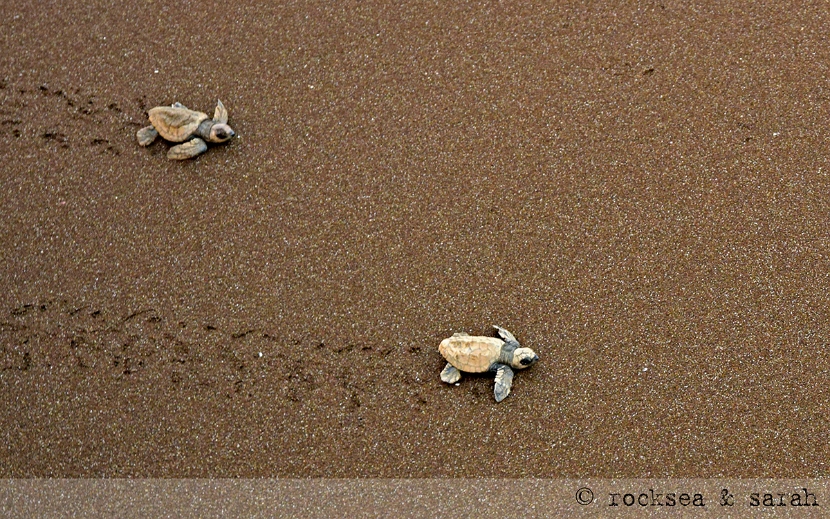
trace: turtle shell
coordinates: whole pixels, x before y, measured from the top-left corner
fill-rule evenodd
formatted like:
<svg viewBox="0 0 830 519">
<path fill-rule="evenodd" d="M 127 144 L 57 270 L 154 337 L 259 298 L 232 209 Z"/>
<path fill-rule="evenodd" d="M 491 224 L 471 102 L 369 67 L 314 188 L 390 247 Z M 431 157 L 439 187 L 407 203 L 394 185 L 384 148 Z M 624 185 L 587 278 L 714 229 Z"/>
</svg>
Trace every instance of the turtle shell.
<svg viewBox="0 0 830 519">
<path fill-rule="evenodd" d="M 439 346 L 439 351 L 444 358 L 459 370 L 473 373 L 486 372 L 494 362 L 498 361 L 501 349 L 504 341 L 497 338 L 478 336 L 453 336 L 442 341 Z"/>
<path fill-rule="evenodd" d="M 182 107 L 165 107 L 153 107 L 149 112 L 149 119 L 151 123 L 163 138 L 172 142 L 182 142 L 188 140 L 194 133 L 200 124 L 209 118 L 207 114 L 195 111 Z"/>
</svg>

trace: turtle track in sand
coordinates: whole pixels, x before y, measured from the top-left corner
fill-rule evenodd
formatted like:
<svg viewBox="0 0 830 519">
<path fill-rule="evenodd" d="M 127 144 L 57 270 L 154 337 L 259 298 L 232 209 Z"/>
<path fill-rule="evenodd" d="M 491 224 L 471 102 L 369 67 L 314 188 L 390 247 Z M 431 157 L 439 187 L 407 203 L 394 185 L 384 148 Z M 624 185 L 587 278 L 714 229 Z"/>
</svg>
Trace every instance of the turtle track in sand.
<svg viewBox="0 0 830 519">
<path fill-rule="evenodd" d="M 327 393 L 337 395 L 351 411 L 357 411 L 361 403 L 374 398 L 371 394 L 378 381 L 345 368 L 345 360 L 368 371 L 392 369 L 407 388 L 413 403 L 421 405 L 427 402 L 424 385 L 438 385 L 428 364 L 413 370 L 405 365 L 413 357 L 431 356 L 431 349 L 411 344 L 377 347 L 351 341 L 340 344 L 299 331 L 286 333 L 245 325 L 233 330 L 223 329 L 218 325 L 177 315 L 167 309 L 148 307 L 118 314 L 105 306 L 85 302 L 77 303 L 64 299 L 37 301 L 0 310 L 0 377 L 24 377 L 40 372 L 64 376 L 108 378 L 122 385 L 149 380 L 168 390 L 205 390 L 232 398 L 252 398 L 263 392 L 278 402 L 301 402 Z M 389 355 L 399 350 L 403 355 Z M 380 384 L 393 384 L 391 379 Z"/>
<path fill-rule="evenodd" d="M 49 150 L 64 150 L 87 147 L 102 153 L 119 155 L 127 144 L 127 139 L 114 138 L 109 128 L 114 124 L 125 130 L 139 126 L 121 107 L 123 102 L 102 99 L 94 93 L 71 87 L 56 87 L 45 84 L 12 84 L 8 79 L 0 80 L 0 142 L 7 145 L 15 141 L 27 143 L 30 149 L 39 152 Z M 64 114 L 60 119 L 54 120 L 54 113 Z"/>
</svg>

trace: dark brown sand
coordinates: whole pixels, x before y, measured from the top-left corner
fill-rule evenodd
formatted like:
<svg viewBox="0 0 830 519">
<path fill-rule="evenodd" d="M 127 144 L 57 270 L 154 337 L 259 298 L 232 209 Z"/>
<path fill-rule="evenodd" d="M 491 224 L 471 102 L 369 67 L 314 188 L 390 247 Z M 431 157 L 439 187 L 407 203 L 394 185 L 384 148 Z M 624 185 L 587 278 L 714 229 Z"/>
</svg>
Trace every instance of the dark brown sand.
<svg viewBox="0 0 830 519">
<path fill-rule="evenodd" d="M 827 476 L 830 472 L 830 297 L 830 168 L 827 135 L 830 109 L 830 17 L 824 7 L 777 3 L 768 8 L 742 2 L 564 3 L 545 10 L 515 2 L 329 2 L 98 2 L 3 2 L 0 35 L 0 467 L 0 476 L 283 476 L 543 476 Z M 516 376 L 512 396 L 496 405 L 490 377 L 465 377 L 458 388 L 441 383 L 438 342 L 455 331 L 489 335 L 491 323 L 505 326 L 541 355 L 541 363 Z M 166 160 L 167 143 L 140 149 L 134 136 L 151 106 L 179 102 L 212 113 L 217 97 L 225 103 L 239 138 L 185 164 Z"/>
</svg>

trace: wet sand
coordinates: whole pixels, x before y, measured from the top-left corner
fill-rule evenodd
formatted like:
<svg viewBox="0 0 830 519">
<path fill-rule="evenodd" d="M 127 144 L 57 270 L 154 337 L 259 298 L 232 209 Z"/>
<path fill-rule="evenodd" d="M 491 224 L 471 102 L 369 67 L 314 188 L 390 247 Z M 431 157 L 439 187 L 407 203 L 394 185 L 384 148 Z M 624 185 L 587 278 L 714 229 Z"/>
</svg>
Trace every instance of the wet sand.
<svg viewBox="0 0 830 519">
<path fill-rule="evenodd" d="M 404 8 L 375 3 L 92 2 L 8 4 L 0 28 L 0 395 L 0 477 L 218 477 L 222 476 L 333 477 L 577 477 L 827 476 L 830 457 L 830 319 L 828 315 L 830 182 L 826 135 L 830 98 L 830 16 L 820 6 L 746 6 L 744 2 L 568 4 L 545 10 L 515 3 L 408 3 Z M 542 357 L 538 365 L 516 375 L 511 397 L 496 405 L 492 377 L 465 377 L 457 388 L 441 383 L 438 342 L 456 331 L 490 335 L 492 323 L 506 327 Z M 218 97 L 228 108 L 238 138 L 186 163 L 168 161 L 164 142 L 141 149 L 134 139 L 150 107 L 178 102 L 211 114 Z"/>
</svg>

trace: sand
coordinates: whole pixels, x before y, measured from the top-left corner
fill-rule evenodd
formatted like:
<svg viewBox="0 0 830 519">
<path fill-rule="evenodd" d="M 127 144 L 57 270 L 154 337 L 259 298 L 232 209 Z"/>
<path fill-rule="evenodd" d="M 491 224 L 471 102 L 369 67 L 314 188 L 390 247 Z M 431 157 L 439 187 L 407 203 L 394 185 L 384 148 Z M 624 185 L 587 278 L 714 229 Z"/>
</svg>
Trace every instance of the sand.
<svg viewBox="0 0 830 519">
<path fill-rule="evenodd" d="M 546 9 L 517 2 L 287 2 L 6 2 L 0 28 L 0 347 L 0 477 L 523 477 L 799 477 L 828 475 L 830 190 L 826 129 L 830 100 L 827 10 L 796 2 L 765 7 L 742 2 L 562 3 Z M 490 376 L 464 377 L 458 387 L 442 384 L 438 342 L 453 333 L 490 334 L 492 323 L 506 327 L 542 358 L 537 365 L 516 375 L 510 397 L 496 405 Z M 188 162 L 167 161 L 165 142 L 141 149 L 134 138 L 150 107 L 180 102 L 208 113 L 221 98 L 239 137 Z"/>
</svg>

